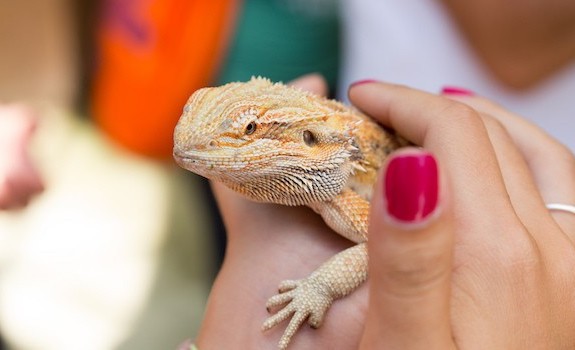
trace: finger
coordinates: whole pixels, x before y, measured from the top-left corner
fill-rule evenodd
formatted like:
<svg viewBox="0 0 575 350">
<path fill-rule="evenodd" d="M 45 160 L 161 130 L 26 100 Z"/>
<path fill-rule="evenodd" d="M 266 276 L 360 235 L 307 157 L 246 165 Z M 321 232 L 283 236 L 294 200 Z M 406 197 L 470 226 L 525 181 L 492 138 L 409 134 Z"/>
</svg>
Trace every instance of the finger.
<svg viewBox="0 0 575 350">
<path fill-rule="evenodd" d="M 328 87 L 326 81 L 322 76 L 318 74 L 312 73 L 313 74 L 308 74 L 300 77 L 288 83 L 288 85 L 300 88 L 300 89 L 314 93 L 323 96 L 327 95 L 328 91 Z"/>
<path fill-rule="evenodd" d="M 369 310 L 360 349 L 449 349 L 454 347 L 450 325 L 450 292 L 453 242 L 452 217 L 445 183 L 441 181 L 436 161 L 432 155 L 420 150 L 410 149 L 401 151 L 390 157 L 384 174 L 376 186 L 371 208 L 368 248 L 369 252 L 370 290 Z"/>
<path fill-rule="evenodd" d="M 489 115 L 484 115 L 484 123 L 488 131 L 490 139 L 494 147 L 506 188 L 516 214 L 531 236 L 539 243 L 552 241 L 554 237 L 549 230 L 550 225 L 553 225 L 553 219 L 549 214 L 541 197 L 530 170 L 523 156 L 518 149 L 503 125 Z M 565 244 L 564 239 L 555 242 L 561 245 Z M 540 247 L 549 247 L 549 244 L 539 244 Z"/>
<path fill-rule="evenodd" d="M 474 108 L 490 115 L 497 120 L 506 128 L 532 173 L 537 187 L 545 203 L 561 203 L 575 205 L 575 158 L 572 152 L 554 139 L 543 130 L 519 116 L 486 99 L 476 96 L 467 94 L 461 95 L 447 95 L 452 99 L 465 103 Z M 570 235 L 571 239 L 575 241 L 575 217 L 569 213 L 557 211 L 551 212 L 558 223 L 564 231 Z"/>
<path fill-rule="evenodd" d="M 411 141 L 433 152 L 442 162 L 443 166 L 451 181 L 454 197 L 457 201 L 456 214 L 462 222 L 466 222 L 465 236 L 486 241 L 499 240 L 503 233 L 498 228 L 512 220 L 517 220 L 508 196 L 494 151 L 482 120 L 478 112 L 463 104 L 447 99 L 404 87 L 381 83 L 365 83 L 351 87 L 349 94 L 351 101 L 359 108 L 383 124 L 392 128 Z M 500 213 L 497 217 L 492 217 L 492 212 Z M 490 235 L 495 240 L 488 240 L 486 235 Z M 486 222 L 487 215 L 492 218 Z M 501 199 L 494 202 L 493 198 Z"/>
</svg>

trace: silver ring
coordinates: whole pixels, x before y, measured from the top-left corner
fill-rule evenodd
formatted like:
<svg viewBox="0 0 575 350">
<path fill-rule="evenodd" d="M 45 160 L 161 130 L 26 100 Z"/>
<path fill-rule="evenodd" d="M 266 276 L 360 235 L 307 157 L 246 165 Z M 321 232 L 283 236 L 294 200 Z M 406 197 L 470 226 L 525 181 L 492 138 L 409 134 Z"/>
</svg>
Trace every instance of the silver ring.
<svg viewBox="0 0 575 350">
<path fill-rule="evenodd" d="M 562 211 L 567 212 L 573 214 L 575 214 L 575 205 L 562 204 L 558 203 L 550 203 L 545 205 L 548 210 Z"/>
</svg>

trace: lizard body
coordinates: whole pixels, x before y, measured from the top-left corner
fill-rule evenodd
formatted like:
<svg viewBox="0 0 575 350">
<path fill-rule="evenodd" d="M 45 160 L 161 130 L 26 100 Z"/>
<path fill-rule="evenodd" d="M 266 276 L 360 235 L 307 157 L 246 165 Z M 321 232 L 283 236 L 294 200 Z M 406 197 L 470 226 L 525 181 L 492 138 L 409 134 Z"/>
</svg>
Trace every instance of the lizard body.
<svg viewBox="0 0 575 350">
<path fill-rule="evenodd" d="M 221 183 L 253 200 L 288 205 L 306 205 L 321 215 L 328 226 L 357 245 L 338 253 L 323 264 L 307 278 L 281 282 L 278 294 L 270 298 L 266 307 L 286 306 L 264 322 L 263 329 L 269 329 L 292 316 L 278 347 L 284 350 L 301 324 L 306 321 L 313 327 L 319 327 L 327 310 L 333 301 L 352 292 L 367 278 L 367 251 L 366 247 L 369 207 L 372 189 L 378 171 L 388 153 L 406 144 L 403 140 L 384 129 L 365 115 L 343 104 L 291 87 L 261 78 L 253 78 L 247 83 L 230 83 L 219 87 L 199 89 L 188 99 L 174 133 L 174 157 L 181 167 Z"/>
</svg>

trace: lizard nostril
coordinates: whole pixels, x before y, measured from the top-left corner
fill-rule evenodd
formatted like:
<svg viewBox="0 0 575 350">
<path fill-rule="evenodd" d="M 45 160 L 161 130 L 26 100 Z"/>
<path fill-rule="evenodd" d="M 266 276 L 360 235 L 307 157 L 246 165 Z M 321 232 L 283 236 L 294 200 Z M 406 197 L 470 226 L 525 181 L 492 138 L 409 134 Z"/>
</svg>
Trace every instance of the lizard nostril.
<svg viewBox="0 0 575 350">
<path fill-rule="evenodd" d="M 214 140 L 212 140 L 208 142 L 208 146 L 211 147 L 215 147 L 217 144 L 218 143 Z"/>
</svg>

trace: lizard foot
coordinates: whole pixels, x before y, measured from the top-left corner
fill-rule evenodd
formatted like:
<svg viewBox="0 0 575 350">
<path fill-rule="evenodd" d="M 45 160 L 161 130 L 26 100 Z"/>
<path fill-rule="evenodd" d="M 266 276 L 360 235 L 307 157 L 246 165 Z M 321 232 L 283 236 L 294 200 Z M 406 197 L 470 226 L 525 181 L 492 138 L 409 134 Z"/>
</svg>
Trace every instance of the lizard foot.
<svg viewBox="0 0 575 350">
<path fill-rule="evenodd" d="M 286 349 L 292 337 L 306 319 L 309 325 L 313 328 L 318 328 L 321 324 L 327 310 L 333 302 L 333 298 L 326 287 L 312 277 L 300 280 L 288 280 L 281 283 L 279 287 L 279 293 L 269 299 L 266 305 L 268 312 L 273 308 L 283 305 L 286 305 L 274 315 L 269 317 L 264 323 L 262 327 L 263 331 L 268 330 L 285 320 L 292 317 L 278 345 L 279 349 Z"/>
</svg>

